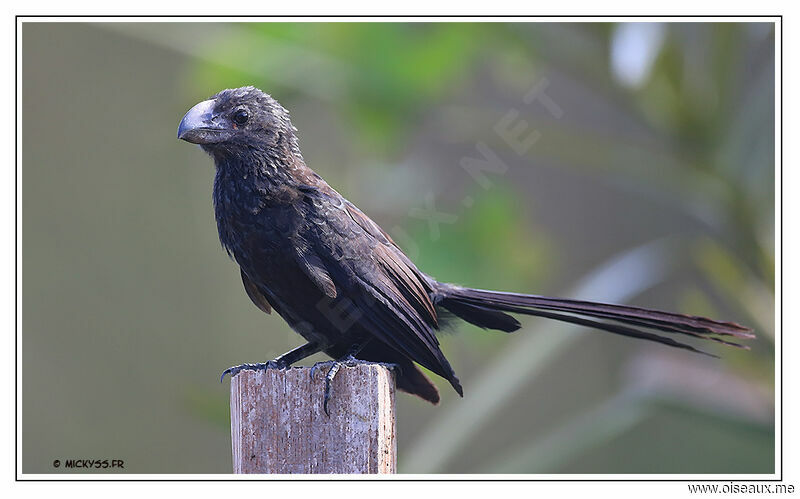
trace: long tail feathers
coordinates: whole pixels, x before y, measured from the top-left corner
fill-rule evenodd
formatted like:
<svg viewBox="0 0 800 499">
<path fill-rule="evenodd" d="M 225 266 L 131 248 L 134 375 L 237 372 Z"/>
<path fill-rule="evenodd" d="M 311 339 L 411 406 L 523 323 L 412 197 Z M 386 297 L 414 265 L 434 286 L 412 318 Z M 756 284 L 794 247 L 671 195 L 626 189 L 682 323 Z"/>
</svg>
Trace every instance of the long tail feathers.
<svg viewBox="0 0 800 499">
<path fill-rule="evenodd" d="M 438 304 L 463 319 L 478 326 L 510 332 L 520 328 L 519 322 L 505 312 L 533 315 L 586 326 L 625 336 L 639 338 L 708 355 L 714 356 L 671 338 L 635 328 L 630 326 L 685 335 L 745 349 L 750 347 L 722 338 L 729 337 L 744 339 L 756 338 L 751 329 L 731 322 L 718 321 L 706 318 L 621 305 L 608 304 L 569 299 L 465 288 L 443 284 Z M 609 320 L 614 322 L 592 320 L 585 317 Z"/>
</svg>

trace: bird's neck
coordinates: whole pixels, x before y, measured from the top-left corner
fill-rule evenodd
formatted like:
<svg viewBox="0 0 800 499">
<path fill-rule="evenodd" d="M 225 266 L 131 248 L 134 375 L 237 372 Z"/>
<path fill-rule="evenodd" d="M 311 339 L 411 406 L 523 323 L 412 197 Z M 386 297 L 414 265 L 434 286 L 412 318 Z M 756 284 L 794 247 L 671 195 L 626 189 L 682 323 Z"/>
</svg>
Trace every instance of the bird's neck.
<svg viewBox="0 0 800 499">
<path fill-rule="evenodd" d="M 214 200 L 218 212 L 246 214 L 257 215 L 264 207 L 292 203 L 300 185 L 306 184 L 309 178 L 317 177 L 306 165 L 299 151 L 249 148 L 234 154 L 215 154 L 216 174 L 214 185 Z"/>
</svg>

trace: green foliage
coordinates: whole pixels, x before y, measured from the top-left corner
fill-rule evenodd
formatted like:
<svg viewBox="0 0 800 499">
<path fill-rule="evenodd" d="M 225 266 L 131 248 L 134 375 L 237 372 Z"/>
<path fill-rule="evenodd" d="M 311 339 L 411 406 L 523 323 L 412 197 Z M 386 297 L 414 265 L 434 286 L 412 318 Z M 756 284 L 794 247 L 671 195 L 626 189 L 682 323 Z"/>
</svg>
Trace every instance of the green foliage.
<svg viewBox="0 0 800 499">
<path fill-rule="evenodd" d="M 474 205 L 467 208 L 457 206 L 447 209 L 459 213 L 455 221 L 438 225 L 439 234 L 433 237 L 426 221 L 416 221 L 411 229 L 412 239 L 417 243 L 419 255 L 416 260 L 418 266 L 439 279 L 466 285 L 493 288 L 501 287 L 512 290 L 526 290 L 534 283 L 541 287 L 553 269 L 548 263 L 553 261 L 555 252 L 546 232 L 533 229 L 536 224 L 526 218 L 518 200 L 518 194 L 508 187 L 495 186 L 488 191 L 481 191 L 472 195 L 477 199 Z"/>
<path fill-rule="evenodd" d="M 361 146 L 383 153 L 394 152 L 403 143 L 407 129 L 423 110 L 440 99 L 460 81 L 481 51 L 475 49 L 488 35 L 486 27 L 471 24 L 323 23 L 265 23 L 245 25 L 210 49 L 213 53 L 204 57 L 216 62 L 224 59 L 224 63 L 213 62 L 197 69 L 197 80 L 220 87 L 242 85 L 246 80 L 281 92 L 309 91 L 319 97 L 330 99 L 352 122 L 362 140 Z M 331 78 L 333 90 L 323 96 L 315 92 L 305 78 Z"/>
</svg>

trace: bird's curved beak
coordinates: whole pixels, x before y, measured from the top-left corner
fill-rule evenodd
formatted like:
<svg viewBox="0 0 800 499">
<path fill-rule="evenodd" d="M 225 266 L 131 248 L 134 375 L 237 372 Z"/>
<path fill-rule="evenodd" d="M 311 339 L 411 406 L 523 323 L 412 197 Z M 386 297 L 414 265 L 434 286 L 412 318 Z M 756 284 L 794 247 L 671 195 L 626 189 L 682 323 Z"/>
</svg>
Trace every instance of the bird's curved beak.
<svg viewBox="0 0 800 499">
<path fill-rule="evenodd" d="M 213 112 L 215 100 L 206 100 L 197 104 L 186 113 L 179 125 L 177 135 L 178 139 L 184 140 L 191 143 L 198 144 L 212 144 L 222 142 L 228 139 L 232 133 L 231 130 L 221 125 L 218 119 Z"/>
</svg>

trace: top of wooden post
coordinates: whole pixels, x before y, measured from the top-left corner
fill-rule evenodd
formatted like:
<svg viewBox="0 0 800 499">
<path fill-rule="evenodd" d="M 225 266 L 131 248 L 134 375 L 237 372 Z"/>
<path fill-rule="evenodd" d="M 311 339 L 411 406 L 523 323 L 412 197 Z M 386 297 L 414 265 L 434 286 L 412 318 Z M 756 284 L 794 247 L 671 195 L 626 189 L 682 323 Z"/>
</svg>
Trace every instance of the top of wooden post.
<svg viewBox="0 0 800 499">
<path fill-rule="evenodd" d="M 384 365 L 368 363 L 342 367 L 334 379 L 328 404 L 329 416 L 323 410 L 324 379 L 331 363 L 322 363 L 315 369 L 304 367 L 281 370 L 243 370 L 231 379 L 231 430 L 234 473 L 394 473 L 396 467 L 395 384 L 393 371 Z"/>
</svg>

